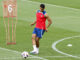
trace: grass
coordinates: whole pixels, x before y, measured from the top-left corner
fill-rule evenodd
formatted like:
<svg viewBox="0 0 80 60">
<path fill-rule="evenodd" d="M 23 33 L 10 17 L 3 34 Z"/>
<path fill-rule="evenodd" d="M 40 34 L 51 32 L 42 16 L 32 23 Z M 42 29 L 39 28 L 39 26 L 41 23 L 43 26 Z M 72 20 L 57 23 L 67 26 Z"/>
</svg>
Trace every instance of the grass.
<svg viewBox="0 0 80 60">
<path fill-rule="evenodd" d="M 67 8 L 59 7 L 48 5 L 46 4 L 46 10 L 48 14 L 51 18 L 53 20 L 53 24 L 52 25 L 49 29 L 49 32 L 44 34 L 43 38 L 40 41 L 40 54 L 38 55 L 34 55 L 32 56 L 37 56 L 45 58 L 49 60 L 65 60 L 63 59 L 68 60 L 79 60 L 79 59 L 70 57 L 66 57 L 58 58 L 60 57 L 54 58 L 55 57 L 49 58 L 51 57 L 45 57 L 48 56 L 66 56 L 64 55 L 63 55 L 55 51 L 51 48 L 52 44 L 56 41 L 66 37 L 75 36 L 80 34 L 80 27 L 79 29 L 80 23 L 80 17 L 79 19 L 80 14 L 80 10 L 78 10 Z M 18 17 L 16 36 L 17 44 L 15 45 L 6 45 L 5 34 L 5 30 L 3 22 L 2 11 L 2 9 L 1 4 L 2 0 L 0 0 L 0 47 L 21 52 L 26 51 L 30 52 L 32 49 L 32 42 L 31 38 L 32 32 L 35 26 L 31 27 L 30 24 L 31 23 L 37 18 L 35 18 L 36 10 L 40 9 L 39 8 L 39 3 L 31 2 L 23 0 L 18 0 Z M 80 38 L 74 38 L 72 39 L 71 39 L 63 41 L 56 46 L 59 50 L 73 55 L 79 56 L 80 53 L 79 48 L 79 40 Z M 7 60 L 11 60 L 13 56 L 15 59 L 12 60 L 25 60 L 21 58 L 20 53 L 15 53 L 12 51 L 8 51 L 4 49 L 2 49 L 0 48 L 0 58 L 5 58 L 9 57 L 8 58 Z M 46 3 L 55 4 L 50 2 L 52 2 L 52 0 L 48 1 L 44 0 L 45 4 Z M 67 43 L 68 45 L 70 43 L 74 46 L 70 47 L 67 47 Z M 60 5 L 60 2 L 57 0 L 56 0 L 56 4 Z M 70 1 L 70 2 L 73 3 L 73 7 L 71 8 L 75 7 L 73 8 L 78 8 L 74 6 L 75 5 L 74 2 L 71 2 L 71 0 Z M 28 60 L 40 60 L 35 58 L 33 59 L 29 58 Z M 65 3 L 69 2 L 68 0 L 65 1 L 68 1 L 64 3 L 64 5 L 62 4 L 63 7 L 65 4 Z M 43 0 L 39 1 L 42 2 L 43 2 Z M 64 1 L 62 0 L 61 0 L 62 2 Z M 75 1 L 78 2 L 80 1 Z M 66 5 L 67 6 L 68 8 L 68 5 Z M 36 0 L 38 1 L 40 0 Z M 70 5 L 69 7 L 71 7 Z M 19 58 L 16 58 L 17 57 Z"/>
<path fill-rule="evenodd" d="M 80 5 L 79 7 L 80 3 L 80 0 L 75 0 L 77 1 L 73 0 L 32 0 L 30 1 L 35 1 L 43 3 L 47 3 L 50 4 L 63 6 L 68 7 L 80 9 Z"/>
</svg>

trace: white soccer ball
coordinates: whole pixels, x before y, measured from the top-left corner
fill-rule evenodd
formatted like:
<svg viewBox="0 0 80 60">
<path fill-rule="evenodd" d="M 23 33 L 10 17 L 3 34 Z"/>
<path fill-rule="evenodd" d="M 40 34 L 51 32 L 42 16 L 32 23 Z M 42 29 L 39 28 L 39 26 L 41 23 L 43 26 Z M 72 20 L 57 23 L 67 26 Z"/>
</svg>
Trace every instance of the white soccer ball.
<svg viewBox="0 0 80 60">
<path fill-rule="evenodd" d="M 21 53 L 21 56 L 26 59 L 28 56 L 29 58 L 29 53 L 25 51 Z"/>
</svg>

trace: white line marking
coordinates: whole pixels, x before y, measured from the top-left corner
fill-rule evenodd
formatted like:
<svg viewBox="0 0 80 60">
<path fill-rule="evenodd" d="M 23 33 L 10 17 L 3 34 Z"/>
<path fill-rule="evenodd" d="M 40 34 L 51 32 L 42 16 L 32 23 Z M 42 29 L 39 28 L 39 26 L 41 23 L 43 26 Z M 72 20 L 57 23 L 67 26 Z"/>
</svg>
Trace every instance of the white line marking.
<svg viewBox="0 0 80 60">
<path fill-rule="evenodd" d="M 71 55 L 63 52 L 57 49 L 56 46 L 57 44 L 63 41 L 68 39 L 80 37 L 80 36 L 71 36 L 73 37 L 69 37 L 61 39 L 57 41 L 52 44 L 52 48 L 59 53 L 60 53 L 67 56 L 76 58 L 80 58 L 80 57 Z"/>
<path fill-rule="evenodd" d="M 61 58 L 70 57 L 68 56 L 45 56 L 43 57 L 50 58 Z"/>
<path fill-rule="evenodd" d="M 78 10 L 79 12 L 80 9 L 68 7 L 62 6 L 51 4 L 43 3 L 50 6 L 53 6 L 61 8 L 66 8 L 74 10 Z M 29 0 L 26 0 L 25 1 L 30 2 L 33 3 L 42 4 L 39 2 L 31 1 Z M 20 1 L 24 1 L 25 0 L 23 0 Z"/>
<path fill-rule="evenodd" d="M 1 56 L 0 60 L 2 59 L 6 59 L 4 60 L 9 59 L 21 59 L 23 57 L 4 57 L 2 58 Z M 26 59 L 33 59 L 34 58 L 41 59 L 41 58 L 34 56 L 36 57 L 32 56 L 34 57 L 29 57 Z"/>
<path fill-rule="evenodd" d="M 4 50 L 16 53 L 20 54 L 22 53 L 14 50 L 12 50 L 4 48 L 2 48 L 0 47 L 1 50 Z M 49 60 L 38 56 L 29 55 L 33 58 L 36 58 L 44 60 Z"/>
<path fill-rule="evenodd" d="M 15 59 L 21 59 L 21 57 L 5 57 L 7 58 L 4 57 L 2 58 L 0 58 L 0 60 L 5 59 L 5 60 L 8 59 L 12 59 L 10 60 Z"/>
</svg>

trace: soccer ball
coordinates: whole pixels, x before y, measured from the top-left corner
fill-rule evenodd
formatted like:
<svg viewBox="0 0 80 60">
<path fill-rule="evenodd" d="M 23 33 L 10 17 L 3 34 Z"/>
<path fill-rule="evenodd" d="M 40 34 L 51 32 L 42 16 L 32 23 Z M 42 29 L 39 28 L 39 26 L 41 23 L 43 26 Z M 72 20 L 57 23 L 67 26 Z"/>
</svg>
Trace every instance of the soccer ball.
<svg viewBox="0 0 80 60">
<path fill-rule="evenodd" d="M 21 53 L 21 56 L 26 59 L 28 56 L 29 58 L 29 53 L 25 51 Z"/>
</svg>

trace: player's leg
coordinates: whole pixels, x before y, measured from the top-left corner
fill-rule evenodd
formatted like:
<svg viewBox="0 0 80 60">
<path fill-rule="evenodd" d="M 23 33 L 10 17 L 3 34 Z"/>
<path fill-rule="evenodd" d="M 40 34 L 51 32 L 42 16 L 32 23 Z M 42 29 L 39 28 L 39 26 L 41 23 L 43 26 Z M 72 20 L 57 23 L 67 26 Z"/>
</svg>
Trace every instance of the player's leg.
<svg viewBox="0 0 80 60">
<path fill-rule="evenodd" d="M 32 34 L 32 39 L 33 51 L 36 51 L 36 34 Z"/>
<path fill-rule="evenodd" d="M 39 42 L 40 38 L 38 37 L 36 37 L 36 45 L 37 53 L 39 53 Z"/>
<path fill-rule="evenodd" d="M 39 42 L 40 38 L 36 37 L 36 47 L 39 48 Z"/>
<path fill-rule="evenodd" d="M 35 27 L 32 35 L 32 41 L 33 47 L 33 51 L 29 52 L 32 54 L 38 54 L 36 53 L 37 49 L 36 46 L 36 42 L 37 30 Z"/>
<path fill-rule="evenodd" d="M 39 52 L 39 42 L 40 38 L 36 37 L 36 34 L 32 34 L 32 41 L 33 47 L 33 51 L 29 52 L 32 54 L 38 54 Z"/>
</svg>

